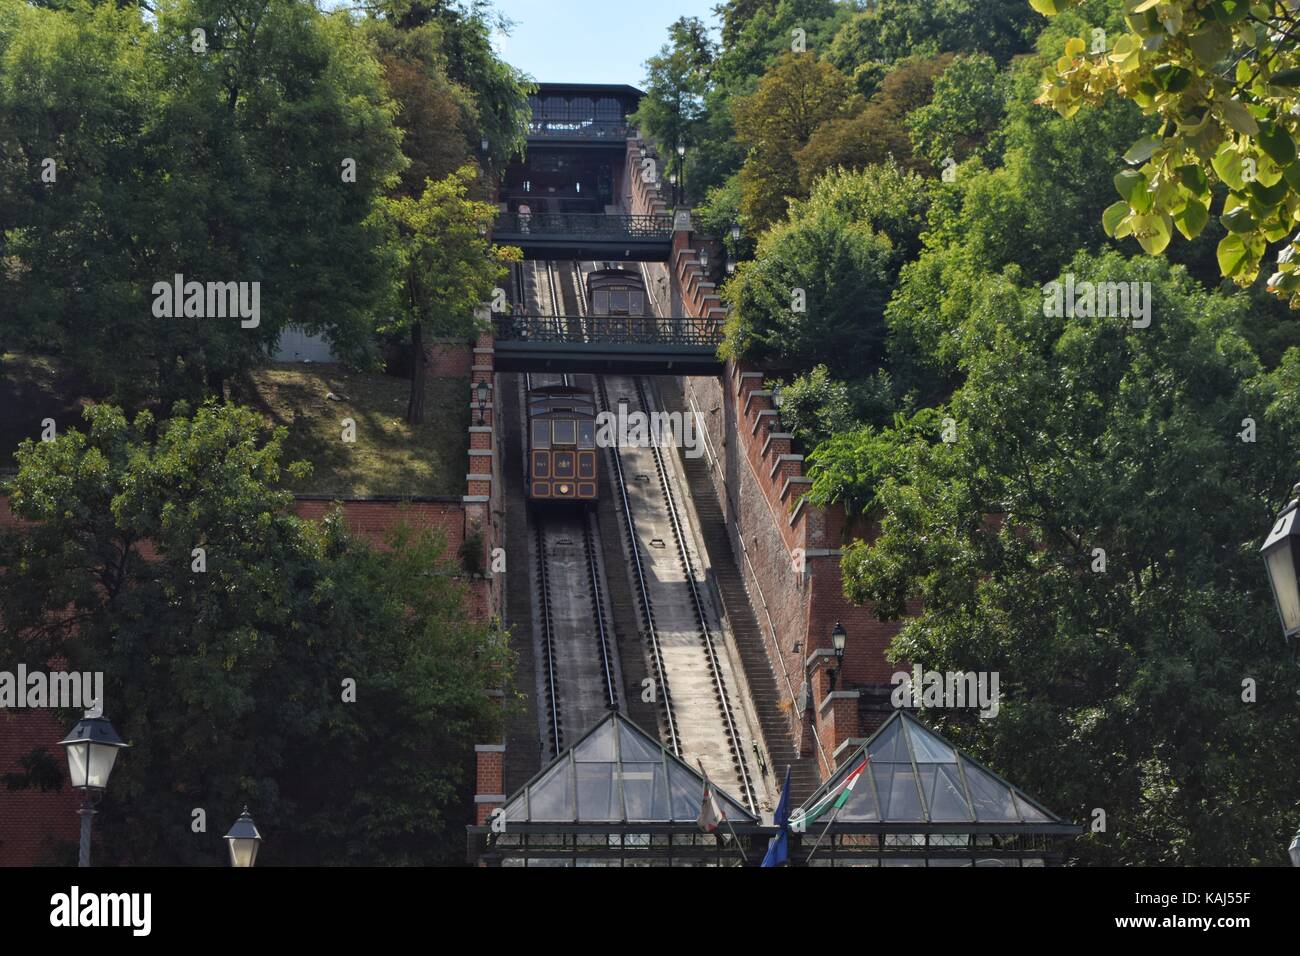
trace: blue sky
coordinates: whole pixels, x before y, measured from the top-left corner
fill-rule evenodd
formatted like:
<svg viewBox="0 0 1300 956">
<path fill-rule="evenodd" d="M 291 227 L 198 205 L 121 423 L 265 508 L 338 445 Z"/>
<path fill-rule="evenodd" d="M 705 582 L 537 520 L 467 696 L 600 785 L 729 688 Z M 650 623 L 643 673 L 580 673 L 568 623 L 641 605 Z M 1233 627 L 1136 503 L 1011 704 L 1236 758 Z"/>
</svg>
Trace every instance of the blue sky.
<svg viewBox="0 0 1300 956">
<path fill-rule="evenodd" d="M 681 16 L 697 16 L 713 26 L 712 8 L 719 0 L 495 0 L 495 7 L 516 23 L 510 35 L 497 45 L 503 59 L 542 82 L 623 83 L 640 87 L 645 75 L 643 63 L 667 41 L 667 27 Z"/>
</svg>

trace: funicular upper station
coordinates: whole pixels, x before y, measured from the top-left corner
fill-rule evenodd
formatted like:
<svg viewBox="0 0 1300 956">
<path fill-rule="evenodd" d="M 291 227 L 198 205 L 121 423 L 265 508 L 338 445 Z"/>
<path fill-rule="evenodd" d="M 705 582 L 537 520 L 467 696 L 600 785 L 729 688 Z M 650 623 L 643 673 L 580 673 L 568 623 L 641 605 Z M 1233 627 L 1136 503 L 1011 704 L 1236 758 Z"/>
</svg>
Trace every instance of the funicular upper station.
<svg viewBox="0 0 1300 956">
<path fill-rule="evenodd" d="M 507 308 L 493 315 L 491 384 L 500 421 L 491 452 L 503 475 L 506 574 L 503 603 L 524 704 L 500 743 L 480 746 L 480 778 L 486 758 L 496 760 L 493 789 L 479 792 L 479 825 L 468 828 L 468 859 L 484 866 L 758 866 L 778 833 L 790 866 L 1044 866 L 1062 864 L 1079 829 L 947 741 L 920 714 L 879 705 L 880 695 L 825 670 L 837 660 L 828 650 L 801 650 L 802 675 L 783 656 L 794 639 L 782 636 L 753 577 L 775 539 L 744 541 L 728 525 L 740 495 L 756 496 L 736 473 L 745 447 L 782 494 L 774 525 L 799 519 L 797 454 L 768 455 L 774 441 L 791 450 L 775 410 L 748 417 L 762 387 L 742 394 L 742 408 L 697 407 L 689 382 L 746 382 L 763 376 L 726 367 L 717 356 L 725 314 L 715 287 L 722 280 L 721 243 L 692 233 L 689 210 L 676 205 L 665 181 L 676 157 L 662 156 L 629 125 L 642 93 L 628 86 L 541 84 L 533 98 L 527 156 L 511 165 L 500 183 L 494 241 L 524 249 L 510 276 Z M 698 456 L 669 441 L 597 443 L 595 416 L 676 412 L 699 424 L 706 440 Z M 814 722 L 834 710 L 862 732 L 827 749 Z"/>
</svg>

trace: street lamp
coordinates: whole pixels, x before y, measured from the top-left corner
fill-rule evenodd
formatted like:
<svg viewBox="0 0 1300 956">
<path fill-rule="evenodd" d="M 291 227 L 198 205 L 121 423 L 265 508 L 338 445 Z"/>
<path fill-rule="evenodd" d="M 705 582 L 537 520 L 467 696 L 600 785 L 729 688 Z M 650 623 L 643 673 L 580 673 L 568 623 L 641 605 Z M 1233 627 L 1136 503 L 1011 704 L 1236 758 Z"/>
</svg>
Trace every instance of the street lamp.
<svg viewBox="0 0 1300 956">
<path fill-rule="evenodd" d="M 783 388 L 780 384 L 775 384 L 772 389 L 772 401 L 774 406 L 779 412 L 785 402 L 785 398 Z M 838 623 L 835 627 L 842 632 L 842 629 Z"/>
<path fill-rule="evenodd" d="M 847 634 L 841 622 L 836 622 L 833 628 L 831 636 L 837 667 L 830 672 L 830 686 L 833 691 L 840 669 L 842 670 Z"/>
<path fill-rule="evenodd" d="M 228 844 L 232 868 L 250 868 L 254 866 L 262 838 L 246 806 L 241 815 L 225 837 Z"/>
<path fill-rule="evenodd" d="M 485 415 L 489 400 L 489 384 L 485 381 L 480 381 L 477 385 L 476 389 L 477 393 L 477 404 L 479 415 L 478 426 L 482 428 L 485 424 Z"/>
<path fill-rule="evenodd" d="M 739 241 L 741 234 L 741 228 L 738 222 L 734 222 L 731 226 L 731 236 L 733 243 Z"/>
<path fill-rule="evenodd" d="M 118 751 L 127 747 L 108 720 L 104 718 L 97 705 L 91 710 L 86 711 L 85 715 L 60 743 L 66 751 L 72 787 L 83 791 L 83 800 L 78 812 L 81 819 L 79 867 L 90 867 L 91 821 L 96 812 L 95 807 L 108 784 Z"/>
<path fill-rule="evenodd" d="M 847 635 L 846 631 L 841 623 L 837 621 L 832 631 L 832 643 L 838 665 L 842 665 L 845 653 Z"/>
<path fill-rule="evenodd" d="M 705 249 L 701 249 L 699 252 L 699 259 L 702 269 L 707 277 L 709 266 L 709 252 Z"/>
<path fill-rule="evenodd" d="M 1297 521 L 1297 511 L 1300 506 L 1300 483 L 1292 491 L 1293 498 L 1284 508 L 1260 550 L 1264 560 L 1276 607 L 1285 637 L 1288 641 L 1300 631 L 1300 579 L 1298 575 L 1300 552 L 1300 525 Z"/>
</svg>

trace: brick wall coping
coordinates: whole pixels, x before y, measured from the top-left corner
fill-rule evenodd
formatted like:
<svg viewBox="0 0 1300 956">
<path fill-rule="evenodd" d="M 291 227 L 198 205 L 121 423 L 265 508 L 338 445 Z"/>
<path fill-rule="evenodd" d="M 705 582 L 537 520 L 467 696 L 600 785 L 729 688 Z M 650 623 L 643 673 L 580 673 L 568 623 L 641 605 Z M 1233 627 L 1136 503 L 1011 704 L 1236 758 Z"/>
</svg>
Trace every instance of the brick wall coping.
<svg viewBox="0 0 1300 956">
<path fill-rule="evenodd" d="M 475 745 L 475 753 L 502 753 L 506 752 L 506 744 L 484 744 L 482 745 Z"/>
<path fill-rule="evenodd" d="M 834 657 L 834 650 L 830 648 L 820 648 L 812 651 L 807 657 L 805 663 L 805 669 L 810 670 L 816 666 L 820 658 L 827 657 Z"/>
<path fill-rule="evenodd" d="M 458 496 L 364 496 L 313 494 L 295 494 L 293 500 L 307 502 L 372 503 L 390 504 L 395 503 L 428 504 L 462 504 L 462 498 Z"/>
<path fill-rule="evenodd" d="M 860 696 L 860 692 L 856 690 L 850 691 L 836 691 L 828 693 L 823 699 L 818 710 L 824 712 L 830 704 L 837 700 L 857 700 Z"/>
<path fill-rule="evenodd" d="M 460 499 L 460 501 L 465 504 L 487 504 L 491 501 L 489 496 L 465 496 Z"/>
<path fill-rule="evenodd" d="M 838 765 L 841 754 L 846 750 L 858 748 L 865 744 L 868 738 L 850 737 L 845 740 L 834 749 L 832 756 Z"/>
<path fill-rule="evenodd" d="M 474 800 L 475 804 L 504 803 L 509 798 L 504 793 L 497 795 L 475 795 Z"/>
</svg>

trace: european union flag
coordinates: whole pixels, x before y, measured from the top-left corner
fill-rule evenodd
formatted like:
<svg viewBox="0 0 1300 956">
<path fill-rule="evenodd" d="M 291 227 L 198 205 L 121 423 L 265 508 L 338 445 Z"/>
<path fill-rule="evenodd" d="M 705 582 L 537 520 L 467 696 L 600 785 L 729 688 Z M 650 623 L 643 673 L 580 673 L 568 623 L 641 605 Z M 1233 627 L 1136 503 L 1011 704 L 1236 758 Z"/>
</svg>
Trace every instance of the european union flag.
<svg viewBox="0 0 1300 956">
<path fill-rule="evenodd" d="M 790 796 L 790 767 L 787 766 L 782 792 L 775 813 L 774 822 L 779 832 L 769 840 L 768 848 L 762 863 L 762 867 L 777 867 L 788 863 L 789 808 Z"/>
</svg>

